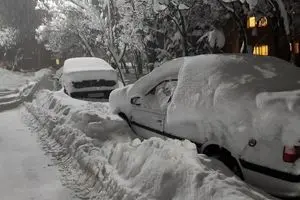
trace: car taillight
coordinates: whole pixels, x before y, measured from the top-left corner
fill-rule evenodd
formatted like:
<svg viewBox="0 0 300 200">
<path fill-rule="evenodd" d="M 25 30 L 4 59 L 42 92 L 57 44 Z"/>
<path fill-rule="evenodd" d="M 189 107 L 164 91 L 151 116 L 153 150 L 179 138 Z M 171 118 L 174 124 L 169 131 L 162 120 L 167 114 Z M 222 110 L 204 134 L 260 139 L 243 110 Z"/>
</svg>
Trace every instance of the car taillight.
<svg viewBox="0 0 300 200">
<path fill-rule="evenodd" d="M 300 146 L 295 146 L 289 147 L 291 146 L 286 146 L 284 147 L 283 156 L 283 160 L 284 162 L 293 163 L 299 158 L 300 158 Z"/>
</svg>

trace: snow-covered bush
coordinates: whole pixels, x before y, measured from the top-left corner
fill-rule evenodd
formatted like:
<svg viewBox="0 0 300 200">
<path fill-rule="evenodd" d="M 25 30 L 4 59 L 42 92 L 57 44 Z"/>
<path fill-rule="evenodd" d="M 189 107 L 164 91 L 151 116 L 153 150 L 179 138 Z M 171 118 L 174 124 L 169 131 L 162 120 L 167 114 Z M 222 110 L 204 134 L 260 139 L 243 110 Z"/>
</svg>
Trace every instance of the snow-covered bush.
<svg viewBox="0 0 300 200">
<path fill-rule="evenodd" d="M 263 13 L 276 19 L 279 27 L 285 27 L 286 33 L 289 34 L 287 14 L 282 0 L 188 0 L 157 0 L 153 1 L 143 0 L 95 0 L 91 1 L 87 0 L 38 0 L 37 9 L 45 11 L 48 15 L 41 26 L 36 30 L 38 40 L 45 43 L 47 49 L 59 54 L 64 54 L 68 56 L 98 56 L 108 61 L 118 67 L 125 66 L 125 62 L 130 60 L 138 73 L 143 73 L 143 67 L 148 65 L 155 66 L 167 60 L 177 57 L 220 52 L 226 43 L 227 30 L 222 33 L 222 28 L 228 28 L 227 23 L 233 23 L 232 29 L 238 32 L 238 40 L 248 45 L 245 18 L 254 14 L 259 16 Z M 242 51 L 247 52 L 247 45 L 243 45 Z"/>
<path fill-rule="evenodd" d="M 0 48 L 4 48 L 6 50 L 10 48 L 15 45 L 16 45 L 16 43 L 17 33 L 18 33 L 16 29 L 9 27 L 5 28 L 0 29 Z"/>
</svg>

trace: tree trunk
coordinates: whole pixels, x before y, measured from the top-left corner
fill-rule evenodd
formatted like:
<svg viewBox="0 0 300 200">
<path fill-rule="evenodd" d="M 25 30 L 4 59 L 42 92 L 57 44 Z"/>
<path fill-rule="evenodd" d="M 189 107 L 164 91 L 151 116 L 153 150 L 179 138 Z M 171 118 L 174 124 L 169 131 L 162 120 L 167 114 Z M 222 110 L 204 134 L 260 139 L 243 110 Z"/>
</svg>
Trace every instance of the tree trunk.
<svg viewBox="0 0 300 200">
<path fill-rule="evenodd" d="M 122 58 L 121 65 L 122 63 L 124 70 L 125 68 L 125 73 L 127 74 L 131 73 L 129 71 L 129 69 L 126 64 L 124 60 Z"/>
<path fill-rule="evenodd" d="M 245 26 L 243 20 L 241 19 L 240 18 L 235 11 L 234 6 L 233 7 L 232 9 L 227 7 L 224 3 L 223 0 L 218 0 L 218 1 L 222 7 L 233 15 L 234 19 L 238 26 L 240 30 L 241 36 L 242 34 L 242 39 L 244 43 L 245 44 L 243 49 L 242 52 L 243 53 L 248 53 L 248 47 L 247 49 L 248 43 L 248 39 Z M 234 5 L 233 3 L 231 4 Z"/>
<path fill-rule="evenodd" d="M 116 64 L 117 69 L 119 73 L 121 80 L 125 87 L 125 85 L 126 85 L 123 73 L 122 72 L 120 64 L 120 59 L 121 59 L 123 58 L 118 58 L 117 54 L 116 54 L 112 48 L 113 47 L 109 47 L 108 49 L 112 55 L 113 58 Z"/>
<path fill-rule="evenodd" d="M 180 10 L 178 8 L 178 11 L 180 18 L 182 29 L 181 34 L 182 32 L 182 44 L 183 52 L 183 56 L 187 56 L 188 54 L 187 45 L 188 47 L 187 42 L 187 40 L 186 27 L 184 18 Z"/>
<path fill-rule="evenodd" d="M 143 68 L 142 63 L 141 56 L 140 52 L 136 51 L 135 52 L 135 58 L 137 66 L 137 71 L 139 75 L 142 75 L 143 73 Z"/>
<path fill-rule="evenodd" d="M 83 35 L 79 32 L 78 33 L 78 34 L 82 41 L 85 46 L 92 57 L 96 57 L 94 52 L 93 51 L 91 47 L 88 43 Z"/>
</svg>

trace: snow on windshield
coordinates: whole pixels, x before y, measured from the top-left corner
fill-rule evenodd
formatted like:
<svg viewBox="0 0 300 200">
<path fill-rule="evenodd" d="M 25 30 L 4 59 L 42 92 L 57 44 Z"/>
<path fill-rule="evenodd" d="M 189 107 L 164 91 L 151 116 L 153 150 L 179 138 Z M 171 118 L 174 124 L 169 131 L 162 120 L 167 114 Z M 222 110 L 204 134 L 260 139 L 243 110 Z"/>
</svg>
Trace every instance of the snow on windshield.
<svg viewBox="0 0 300 200">
<path fill-rule="evenodd" d="M 138 95 L 144 95 L 148 92 L 149 88 L 153 88 L 154 87 L 162 81 L 169 79 L 177 79 L 178 74 L 179 70 L 182 66 L 186 58 L 178 58 L 171 61 L 169 61 L 156 68 L 150 73 L 141 78 L 134 84 L 129 92 L 129 96 L 132 97 Z"/>
</svg>

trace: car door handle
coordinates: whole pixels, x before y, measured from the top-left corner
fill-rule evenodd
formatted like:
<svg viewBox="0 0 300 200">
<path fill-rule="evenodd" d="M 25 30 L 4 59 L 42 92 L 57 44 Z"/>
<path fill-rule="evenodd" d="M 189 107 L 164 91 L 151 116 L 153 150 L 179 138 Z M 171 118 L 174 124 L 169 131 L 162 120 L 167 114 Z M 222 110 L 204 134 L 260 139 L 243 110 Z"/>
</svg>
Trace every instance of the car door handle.
<svg viewBox="0 0 300 200">
<path fill-rule="evenodd" d="M 164 121 L 162 120 L 156 120 L 157 122 L 162 123 Z"/>
</svg>

